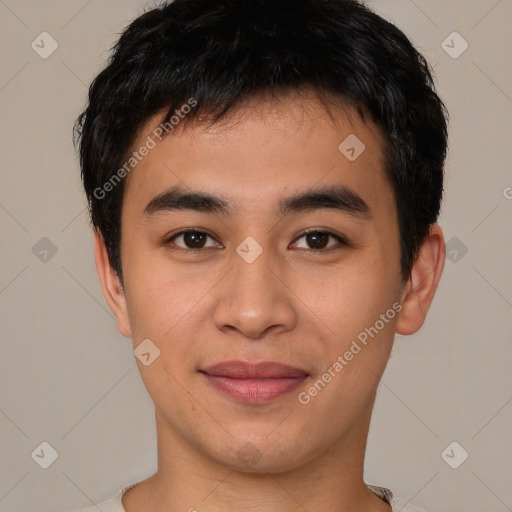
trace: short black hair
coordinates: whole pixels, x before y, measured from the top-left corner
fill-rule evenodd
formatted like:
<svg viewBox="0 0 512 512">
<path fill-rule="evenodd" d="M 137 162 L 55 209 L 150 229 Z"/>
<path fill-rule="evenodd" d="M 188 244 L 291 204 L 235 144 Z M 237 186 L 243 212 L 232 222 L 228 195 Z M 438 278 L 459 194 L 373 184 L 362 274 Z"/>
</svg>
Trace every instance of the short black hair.
<svg viewBox="0 0 512 512">
<path fill-rule="evenodd" d="M 81 175 L 88 202 L 91 224 L 104 238 L 110 263 L 123 284 L 121 261 L 121 211 L 125 179 L 104 189 L 130 157 L 130 152 L 140 130 L 150 118 L 163 111 L 162 122 L 167 122 L 193 98 L 194 106 L 179 125 L 208 120 L 213 124 L 250 98 L 296 92 L 312 88 L 323 102 L 328 97 L 338 98 L 354 108 L 364 120 L 367 115 L 380 129 L 385 138 L 383 170 L 393 190 L 397 207 L 401 246 L 400 264 L 403 280 L 407 281 L 419 248 L 439 214 L 443 193 L 443 178 L 448 139 L 447 134 L 448 111 L 436 92 L 431 67 L 402 31 L 358 0 L 177 0 L 163 3 L 139 16 L 126 28 L 113 48 L 107 65 L 91 83 L 86 107 L 74 124 L 74 144 L 79 147 Z"/>
</svg>

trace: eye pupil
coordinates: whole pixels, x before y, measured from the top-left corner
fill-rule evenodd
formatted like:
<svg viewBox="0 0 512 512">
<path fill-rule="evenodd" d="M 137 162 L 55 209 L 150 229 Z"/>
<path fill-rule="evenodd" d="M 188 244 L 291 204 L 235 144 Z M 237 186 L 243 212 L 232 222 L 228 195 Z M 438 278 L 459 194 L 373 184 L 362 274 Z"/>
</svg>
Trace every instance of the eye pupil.
<svg viewBox="0 0 512 512">
<path fill-rule="evenodd" d="M 205 235 L 204 233 L 194 232 L 188 232 L 183 234 L 183 237 L 185 244 L 191 248 L 199 248 L 203 247 L 205 239 Z"/>
<path fill-rule="evenodd" d="M 312 243 L 314 249 L 321 249 L 327 246 L 329 237 L 329 235 L 325 233 L 319 232 L 311 232 L 306 235 L 308 244 Z"/>
</svg>

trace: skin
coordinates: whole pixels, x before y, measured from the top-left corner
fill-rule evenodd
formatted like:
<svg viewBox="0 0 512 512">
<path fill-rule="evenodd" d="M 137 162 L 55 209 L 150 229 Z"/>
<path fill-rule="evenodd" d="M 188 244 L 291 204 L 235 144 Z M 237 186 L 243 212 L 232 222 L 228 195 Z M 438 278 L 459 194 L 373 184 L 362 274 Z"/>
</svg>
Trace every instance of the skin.
<svg viewBox="0 0 512 512">
<path fill-rule="evenodd" d="M 290 95 L 239 108 L 230 120 L 210 127 L 194 124 L 163 139 L 133 170 L 127 181 L 122 212 L 122 258 L 124 289 L 110 266 L 102 237 L 95 233 L 96 266 L 107 303 L 117 318 L 119 331 L 137 346 L 148 338 L 162 351 L 149 367 L 136 360 L 147 390 L 154 403 L 158 445 L 158 472 L 124 494 L 122 502 L 127 512 L 188 510 L 282 512 L 310 510 L 338 511 L 390 511 L 391 507 L 367 488 L 363 479 L 363 463 L 371 414 L 379 381 L 389 358 L 395 332 L 404 335 L 415 333 L 424 322 L 444 266 L 444 242 L 441 228 L 434 224 L 420 250 L 408 282 L 401 281 L 398 221 L 393 191 L 384 176 L 382 159 L 383 137 L 375 125 L 363 122 L 354 110 L 335 108 L 333 121 L 315 96 L 301 97 Z M 306 370 L 310 376 L 299 389 L 264 404 L 249 405 L 239 402 L 213 388 L 197 369 L 230 359 L 250 361 L 277 361 Z M 275 211 L 279 199 L 313 187 L 341 185 L 357 193 L 370 207 L 371 219 L 328 208 L 278 215 Z M 237 212 L 233 216 L 187 210 L 162 212 L 152 216 L 142 214 L 146 205 L 163 191 L 178 184 L 188 192 L 197 190 L 224 197 Z M 300 403 L 297 394 L 308 389 L 348 349 L 359 333 L 371 326 L 398 300 L 403 308 L 307 405 Z M 337 147 L 350 134 L 356 134 L 367 148 L 355 161 L 349 161 Z M 336 238 L 323 239 L 327 248 L 319 249 L 300 232 L 311 227 L 346 237 L 348 245 L 340 244 Z M 250 265 L 236 253 L 237 246 L 250 235 L 264 250 Z M 207 232 L 201 252 L 192 252 L 193 242 L 182 236 L 167 240 L 187 227 Z M 161 119 L 156 116 L 143 129 L 133 147 L 139 147 Z M 250 466 L 238 455 L 243 446 L 259 459 Z"/>
</svg>

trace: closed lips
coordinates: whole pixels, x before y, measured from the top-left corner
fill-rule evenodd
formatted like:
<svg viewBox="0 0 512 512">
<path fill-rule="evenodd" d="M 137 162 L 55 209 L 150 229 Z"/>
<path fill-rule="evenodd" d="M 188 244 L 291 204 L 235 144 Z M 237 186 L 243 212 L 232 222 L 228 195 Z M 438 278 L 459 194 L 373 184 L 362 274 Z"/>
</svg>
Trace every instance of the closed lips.
<svg viewBox="0 0 512 512">
<path fill-rule="evenodd" d="M 243 361 L 227 361 L 199 370 L 202 372 L 214 376 L 226 377 L 236 379 L 259 379 L 296 378 L 303 378 L 309 375 L 307 371 L 298 368 L 280 363 L 274 362 L 248 363 Z"/>
</svg>

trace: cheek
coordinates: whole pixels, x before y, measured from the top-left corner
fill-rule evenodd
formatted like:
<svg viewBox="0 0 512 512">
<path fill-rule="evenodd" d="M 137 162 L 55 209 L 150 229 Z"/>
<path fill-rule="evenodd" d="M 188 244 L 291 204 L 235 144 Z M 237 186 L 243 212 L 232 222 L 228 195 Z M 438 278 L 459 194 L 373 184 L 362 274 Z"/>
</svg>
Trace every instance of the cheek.
<svg viewBox="0 0 512 512">
<path fill-rule="evenodd" d="M 326 422 L 331 422 L 337 429 L 366 405 L 373 395 L 376 385 L 386 366 L 392 345 L 398 305 L 391 285 L 384 271 L 384 264 L 370 266 L 344 273 L 338 277 L 333 276 L 328 288 L 324 288 L 324 295 L 318 294 L 319 310 L 323 312 L 322 320 L 329 328 L 328 342 L 323 359 L 323 367 L 317 379 L 328 378 L 329 382 L 318 395 L 319 399 L 311 400 L 319 420 L 316 426 L 320 430 Z M 329 411 L 330 417 L 325 417 L 325 411 Z"/>
<path fill-rule="evenodd" d="M 140 258 L 138 262 L 134 261 L 126 266 L 126 293 L 127 305 L 134 342 L 138 342 L 145 338 L 153 339 L 157 342 L 161 342 L 164 336 L 185 313 L 187 308 L 190 309 L 190 304 L 193 299 L 192 294 L 193 287 L 185 286 L 182 280 L 160 266 L 153 261 Z"/>
<path fill-rule="evenodd" d="M 374 324 L 381 314 L 391 307 L 395 299 L 395 291 L 396 283 L 393 283 L 382 261 L 369 261 L 368 264 L 354 266 L 346 270 L 340 268 L 339 272 L 331 272 L 324 281 L 324 286 L 319 288 L 310 295 L 309 300 L 314 307 L 312 308 L 330 329 L 332 334 L 343 340 L 354 337 L 364 328 Z"/>
<path fill-rule="evenodd" d="M 132 264 L 126 274 L 129 278 L 126 284 L 127 307 L 135 346 L 145 339 L 150 339 L 161 351 L 161 360 L 165 362 L 165 366 L 176 371 L 182 371 L 187 361 L 193 362 L 200 352 L 205 350 L 204 344 L 210 313 L 208 302 L 209 292 L 216 284 L 218 277 L 214 271 L 206 275 L 198 271 L 186 272 L 168 263 L 160 263 L 156 258 L 151 261 L 141 259 L 145 264 Z"/>
</svg>

